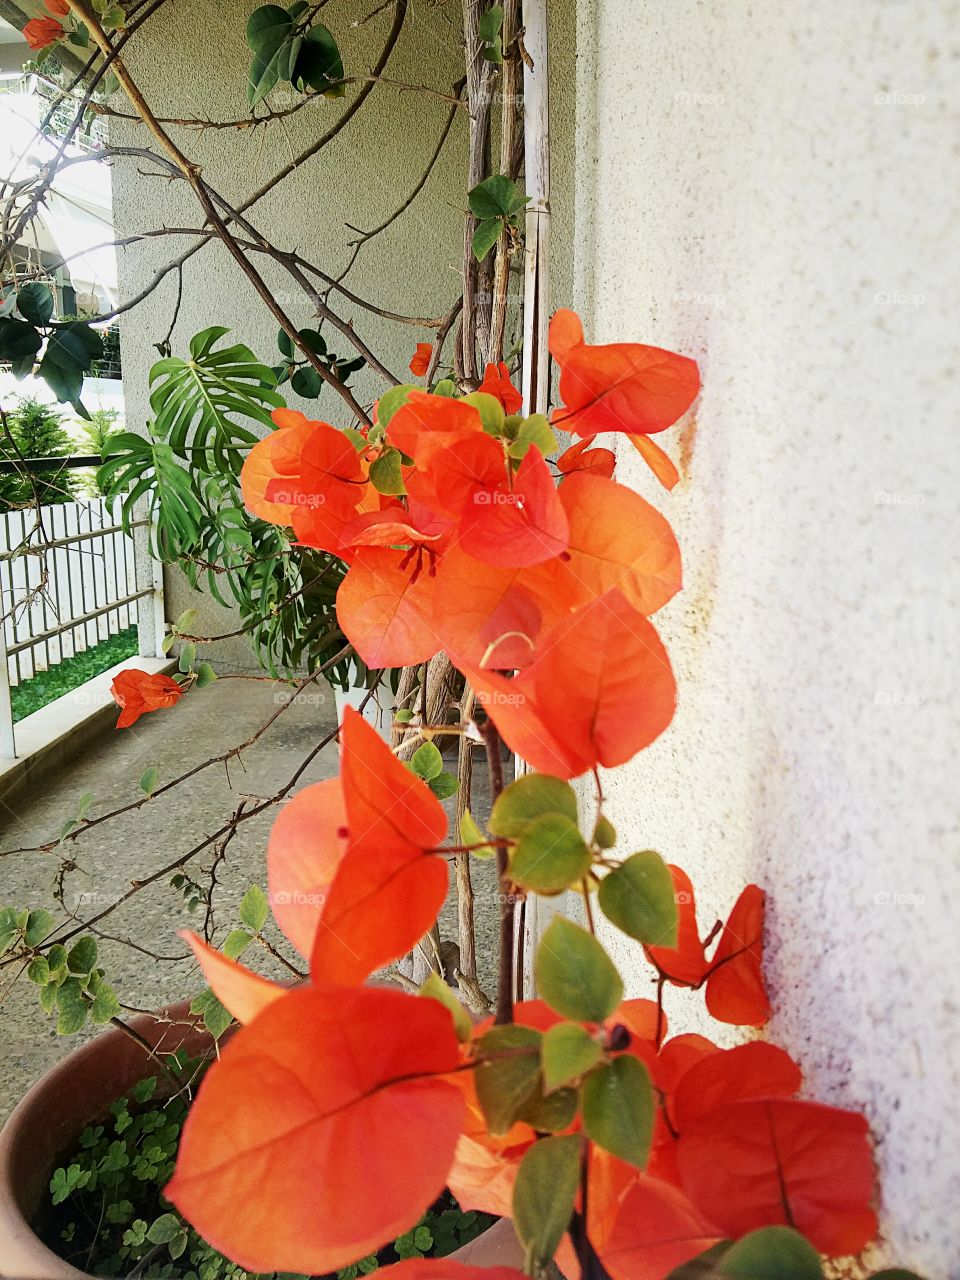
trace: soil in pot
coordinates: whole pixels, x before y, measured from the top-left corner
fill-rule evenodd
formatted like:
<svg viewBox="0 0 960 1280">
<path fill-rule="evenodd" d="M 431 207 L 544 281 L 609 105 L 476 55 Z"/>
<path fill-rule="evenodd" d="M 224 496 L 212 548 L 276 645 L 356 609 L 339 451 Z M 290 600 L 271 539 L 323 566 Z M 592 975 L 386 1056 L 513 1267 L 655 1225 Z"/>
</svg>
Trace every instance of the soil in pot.
<svg viewBox="0 0 960 1280">
<path fill-rule="evenodd" d="M 46 1246 L 79 1270 L 106 1277 L 148 1277 L 152 1280 L 282 1280 L 279 1276 L 254 1277 L 206 1244 L 162 1196 L 162 1189 L 172 1174 L 180 1132 L 190 1104 L 186 1093 L 159 1098 L 157 1077 L 148 1077 L 115 1102 L 100 1122 L 87 1127 L 53 1172 L 48 1195 L 33 1228 Z M 383 1250 L 319 1280 L 354 1280 L 402 1258 L 447 1256 L 479 1236 L 496 1220 L 487 1214 L 462 1212 L 448 1192 L 444 1194 L 417 1225 Z M 196 1067 L 186 1065 L 185 1078 L 196 1078 Z"/>
</svg>

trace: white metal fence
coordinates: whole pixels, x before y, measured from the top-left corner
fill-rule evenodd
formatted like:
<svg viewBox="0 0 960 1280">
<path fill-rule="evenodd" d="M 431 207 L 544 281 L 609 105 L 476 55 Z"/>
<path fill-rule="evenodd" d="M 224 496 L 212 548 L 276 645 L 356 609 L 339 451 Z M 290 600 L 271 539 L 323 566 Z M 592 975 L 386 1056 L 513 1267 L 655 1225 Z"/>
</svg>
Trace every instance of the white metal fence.
<svg viewBox="0 0 960 1280">
<path fill-rule="evenodd" d="M 15 755 L 10 690 L 65 660 L 88 650 L 121 631 L 138 624 L 139 602 L 155 592 L 154 582 L 139 582 L 134 541 L 121 530 L 118 511 L 101 498 L 40 507 L 35 509 L 0 512 L 0 756 Z"/>
</svg>

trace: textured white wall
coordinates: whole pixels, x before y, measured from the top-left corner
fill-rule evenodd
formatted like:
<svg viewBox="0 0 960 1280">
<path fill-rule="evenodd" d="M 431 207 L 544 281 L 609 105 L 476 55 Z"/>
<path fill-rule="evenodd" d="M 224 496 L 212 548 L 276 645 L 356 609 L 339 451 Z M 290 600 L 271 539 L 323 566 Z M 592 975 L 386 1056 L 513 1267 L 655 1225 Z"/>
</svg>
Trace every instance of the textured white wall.
<svg viewBox="0 0 960 1280">
<path fill-rule="evenodd" d="M 841 3 L 580 0 L 578 28 L 576 289 L 594 340 L 637 339 L 675 348 L 700 360 L 706 390 L 679 443 L 687 478 L 671 497 L 658 490 L 629 448 L 621 450 L 619 475 L 663 508 L 678 528 L 686 563 L 686 590 L 659 619 L 677 670 L 681 699 L 675 725 L 652 750 L 608 779 L 616 823 L 636 848 L 654 847 L 689 870 L 701 892 L 704 924 L 727 912 L 742 882 L 752 877 L 771 891 L 768 976 L 778 1011 L 769 1035 L 800 1058 L 810 1095 L 866 1111 L 877 1138 L 890 1257 L 939 1279 L 960 1276 L 960 965 L 948 908 L 960 891 L 956 814 L 958 569 L 955 515 L 958 489 L 956 305 L 960 262 L 955 63 L 960 6 L 947 0 L 845 0 Z M 633 968 L 634 991 L 645 991 L 640 965 Z"/>
</svg>

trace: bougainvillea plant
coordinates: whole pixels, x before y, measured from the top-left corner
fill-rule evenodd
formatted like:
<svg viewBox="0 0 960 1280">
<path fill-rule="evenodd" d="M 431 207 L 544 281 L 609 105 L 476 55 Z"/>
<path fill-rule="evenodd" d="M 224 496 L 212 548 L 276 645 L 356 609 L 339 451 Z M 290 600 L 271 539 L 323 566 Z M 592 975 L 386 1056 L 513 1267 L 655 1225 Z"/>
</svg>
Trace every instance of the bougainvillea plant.
<svg viewBox="0 0 960 1280">
<path fill-rule="evenodd" d="M 708 1012 L 721 1024 L 760 1028 L 771 1015 L 761 973 L 764 893 L 748 885 L 723 924 L 701 939 L 690 879 L 652 851 L 622 852 L 605 810 L 599 769 L 624 764 L 668 728 L 677 692 L 669 658 L 650 618 L 681 586 L 680 550 L 666 519 L 612 476 L 614 455 L 591 444 L 597 432 L 626 433 L 667 488 L 675 479 L 668 458 L 648 440 L 686 412 L 700 388 L 693 361 L 640 344 L 587 345 L 577 316 L 559 311 L 550 331 L 562 402 L 552 421 L 581 438 L 550 467 L 559 444 L 546 417 L 522 415 L 505 367 L 489 366 L 481 391 L 459 397 L 452 383 L 394 388 L 380 399 L 372 427 L 344 431 L 284 409 L 273 412 L 276 429 L 250 451 L 241 479 L 249 509 L 349 564 L 336 601 L 341 627 L 369 667 L 411 665 L 446 651 L 474 691 L 473 715 L 452 729 L 486 743 L 494 801 L 486 831 L 468 814 L 453 845 L 439 800 L 362 717 L 348 708 L 340 730 L 340 777 L 302 789 L 278 815 L 268 846 L 269 893 L 277 925 L 310 965 L 307 985 L 280 987 L 189 935 L 212 991 L 242 1025 L 208 1073 L 189 1116 L 167 1196 L 209 1242 L 250 1269 L 325 1274 L 368 1254 L 415 1223 L 446 1186 L 463 1207 L 512 1217 L 525 1254 L 524 1275 L 542 1276 L 555 1257 L 566 1275 L 602 1280 L 659 1280 L 698 1257 L 701 1275 L 820 1276 L 819 1257 L 858 1254 L 875 1235 L 874 1163 L 863 1117 L 800 1098 L 801 1071 L 782 1049 L 759 1040 L 724 1049 L 702 1035 L 670 1034 L 663 996 L 670 985 L 703 991 Z M 501 888 L 501 958 L 496 1016 L 476 1023 L 438 975 L 418 995 L 370 984 L 372 975 L 414 947 L 434 922 L 448 892 L 448 857 L 467 851 L 496 857 Z M 558 916 L 540 940 L 533 963 L 538 1000 L 517 1000 L 513 905 L 526 894 L 580 894 L 584 924 Z M 624 999 L 624 982 L 596 932 L 598 915 L 642 949 L 654 970 L 657 999 Z M 417 1260 L 394 1268 L 398 1280 L 520 1275 Z M 501 739 L 532 770 L 502 786 Z M 592 774 L 596 789 L 588 816 L 569 779 Z"/>
</svg>

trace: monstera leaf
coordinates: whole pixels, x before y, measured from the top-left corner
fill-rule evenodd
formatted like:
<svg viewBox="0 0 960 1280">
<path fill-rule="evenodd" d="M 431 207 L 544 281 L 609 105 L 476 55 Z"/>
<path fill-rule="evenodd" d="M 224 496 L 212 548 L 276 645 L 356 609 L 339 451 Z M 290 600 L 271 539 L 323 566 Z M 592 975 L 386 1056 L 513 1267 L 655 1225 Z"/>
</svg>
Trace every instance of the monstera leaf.
<svg viewBox="0 0 960 1280">
<path fill-rule="evenodd" d="M 167 442 L 176 455 L 190 462 L 193 467 L 209 471 L 239 473 L 242 452 L 259 438 L 235 419 L 251 419 L 271 426 L 270 409 L 284 406 L 283 398 L 276 392 L 276 374 L 241 343 L 216 350 L 216 344 L 230 330 L 216 325 L 195 335 L 190 344 L 190 359 L 171 357 L 158 361 L 151 370 L 151 400 L 157 437 Z"/>
<path fill-rule="evenodd" d="M 196 544 L 199 536 L 202 511 L 195 494 L 189 473 L 181 466 L 169 444 L 155 437 L 147 439 L 130 432 L 121 432 L 110 438 L 111 456 L 98 471 L 98 482 L 106 498 L 121 502 L 121 519 L 124 530 L 130 534 L 140 499 L 146 499 L 155 539 L 155 552 L 161 559 L 168 559 Z"/>
</svg>

